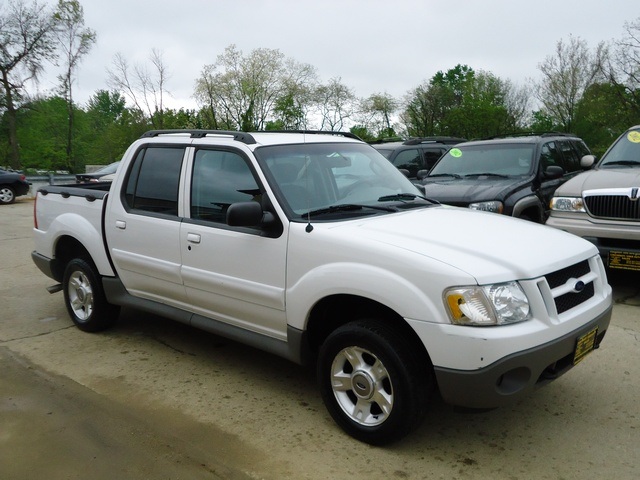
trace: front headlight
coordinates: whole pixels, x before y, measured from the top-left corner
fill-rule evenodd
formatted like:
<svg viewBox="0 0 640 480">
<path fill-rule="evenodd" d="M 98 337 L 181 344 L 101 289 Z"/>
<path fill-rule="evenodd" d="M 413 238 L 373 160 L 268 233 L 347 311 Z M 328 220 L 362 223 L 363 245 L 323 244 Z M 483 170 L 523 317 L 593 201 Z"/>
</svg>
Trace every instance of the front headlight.
<svg viewBox="0 0 640 480">
<path fill-rule="evenodd" d="M 444 295 L 445 303 L 452 323 L 460 325 L 479 326 L 505 325 L 524 321 L 531 318 L 529 303 L 525 294 L 516 282 L 505 283 L 485 286 L 458 287 L 447 290 Z"/>
<path fill-rule="evenodd" d="M 496 213 L 502 213 L 503 209 L 503 203 L 499 201 L 489 201 L 485 202 L 472 203 L 467 207 L 474 210 L 486 211 Z"/>
<path fill-rule="evenodd" d="M 580 197 L 554 197 L 551 199 L 550 206 L 551 210 L 555 211 L 572 212 L 585 212 L 583 199 Z"/>
</svg>

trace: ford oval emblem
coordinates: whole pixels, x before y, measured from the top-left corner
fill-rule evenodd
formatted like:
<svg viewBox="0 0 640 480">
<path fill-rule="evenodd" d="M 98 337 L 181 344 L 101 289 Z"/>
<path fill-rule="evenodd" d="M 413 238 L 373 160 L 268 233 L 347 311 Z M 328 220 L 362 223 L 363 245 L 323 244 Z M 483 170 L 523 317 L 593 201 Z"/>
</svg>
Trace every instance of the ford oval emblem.
<svg viewBox="0 0 640 480">
<path fill-rule="evenodd" d="M 585 286 L 585 283 L 582 281 L 577 281 L 574 287 L 574 292 L 579 293 L 584 290 Z"/>
</svg>

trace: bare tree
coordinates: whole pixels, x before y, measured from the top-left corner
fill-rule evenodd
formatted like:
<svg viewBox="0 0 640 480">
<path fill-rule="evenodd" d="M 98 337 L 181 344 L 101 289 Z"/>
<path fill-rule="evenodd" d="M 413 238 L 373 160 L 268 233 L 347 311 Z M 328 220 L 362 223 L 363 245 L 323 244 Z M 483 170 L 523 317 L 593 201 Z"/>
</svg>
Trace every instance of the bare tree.
<svg viewBox="0 0 640 480">
<path fill-rule="evenodd" d="M 391 136 L 395 133 L 392 127 L 391 120 L 392 115 L 396 112 L 399 106 L 399 102 L 386 92 L 384 93 L 376 93 L 361 101 L 359 115 L 361 124 L 370 131 L 375 133 L 379 137 Z"/>
<path fill-rule="evenodd" d="M 513 122 L 515 130 L 526 128 L 527 123 L 530 115 L 531 89 L 528 85 L 523 86 L 515 85 L 510 81 L 506 81 L 504 85 L 505 87 L 505 92 L 504 103 L 508 113 Z"/>
<path fill-rule="evenodd" d="M 625 25 L 625 34 L 622 39 L 614 42 L 610 49 L 605 49 L 600 57 L 601 70 L 608 82 L 616 87 L 616 91 L 622 103 L 636 118 L 640 116 L 640 17 L 634 21 Z"/>
<path fill-rule="evenodd" d="M 45 62 L 56 59 L 56 46 L 55 37 L 57 20 L 50 10 L 34 1 L 28 6 L 24 0 L 11 0 L 0 8 L 0 83 L 2 87 L 2 95 L 0 95 L 0 106 L 6 110 L 9 130 L 9 154 L 11 167 L 17 169 L 21 167 L 16 125 L 17 113 L 24 106 L 26 99 L 25 85 L 30 81 L 37 81 Z"/>
<path fill-rule="evenodd" d="M 166 84 L 170 77 L 168 70 L 164 62 L 162 51 L 152 49 L 149 59 L 153 68 L 151 73 L 146 65 L 136 64 L 131 72 L 128 62 L 120 52 L 116 54 L 113 61 L 113 69 L 108 71 L 108 85 L 112 88 L 123 93 L 133 104 L 138 111 L 147 116 L 155 128 L 162 129 L 164 125 L 164 94 L 171 94 L 166 88 Z"/>
<path fill-rule="evenodd" d="M 598 67 L 597 54 L 592 54 L 584 40 L 571 36 L 566 44 L 563 40 L 558 41 L 555 54 L 546 57 L 538 67 L 542 75 L 542 79 L 536 86 L 536 95 L 547 114 L 567 131 L 572 131 L 577 103 L 582 97 L 586 89 L 595 82 L 599 71 Z"/>
<path fill-rule="evenodd" d="M 77 0 L 59 0 L 55 16 L 60 25 L 57 36 L 65 58 L 64 73 L 58 77 L 61 82 L 63 95 L 67 103 L 68 117 L 67 144 L 66 148 L 67 164 L 69 168 L 76 169 L 72 162 L 72 154 L 74 119 L 73 95 L 72 90 L 75 72 L 81 60 L 90 50 L 96 39 L 96 33 L 89 28 L 84 28 L 84 13 L 83 8 Z"/>
</svg>

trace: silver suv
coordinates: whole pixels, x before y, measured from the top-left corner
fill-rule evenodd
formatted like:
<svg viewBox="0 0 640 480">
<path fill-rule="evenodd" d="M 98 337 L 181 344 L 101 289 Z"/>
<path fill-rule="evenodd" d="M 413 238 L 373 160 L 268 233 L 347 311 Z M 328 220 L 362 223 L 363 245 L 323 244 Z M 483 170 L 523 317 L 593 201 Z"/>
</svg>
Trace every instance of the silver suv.
<svg viewBox="0 0 640 480">
<path fill-rule="evenodd" d="M 551 202 L 551 210 L 547 225 L 570 232 L 589 240 L 597 246 L 606 265 L 612 269 L 640 271 L 640 124 L 629 129 L 617 139 L 593 169 L 577 176 L 557 189 Z"/>
</svg>

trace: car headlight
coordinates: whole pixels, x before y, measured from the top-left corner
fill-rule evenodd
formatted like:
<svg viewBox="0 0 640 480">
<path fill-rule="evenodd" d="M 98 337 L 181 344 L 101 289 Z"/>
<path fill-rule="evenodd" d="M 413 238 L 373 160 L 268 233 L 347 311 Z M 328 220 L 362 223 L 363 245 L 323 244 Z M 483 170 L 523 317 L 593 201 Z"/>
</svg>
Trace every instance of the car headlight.
<svg viewBox="0 0 640 480">
<path fill-rule="evenodd" d="M 505 325 L 525 321 L 531 318 L 529 302 L 525 294 L 517 282 L 509 282 L 494 285 L 482 286 L 457 287 L 445 291 L 444 300 L 452 323 L 460 325 L 481 326 Z"/>
<path fill-rule="evenodd" d="M 486 211 L 496 213 L 502 213 L 503 209 L 503 203 L 499 201 L 489 201 L 485 202 L 472 203 L 467 207 L 474 210 Z"/>
<path fill-rule="evenodd" d="M 584 203 L 582 197 L 554 197 L 551 199 L 550 206 L 551 210 L 555 211 L 572 212 L 585 212 Z"/>
</svg>

